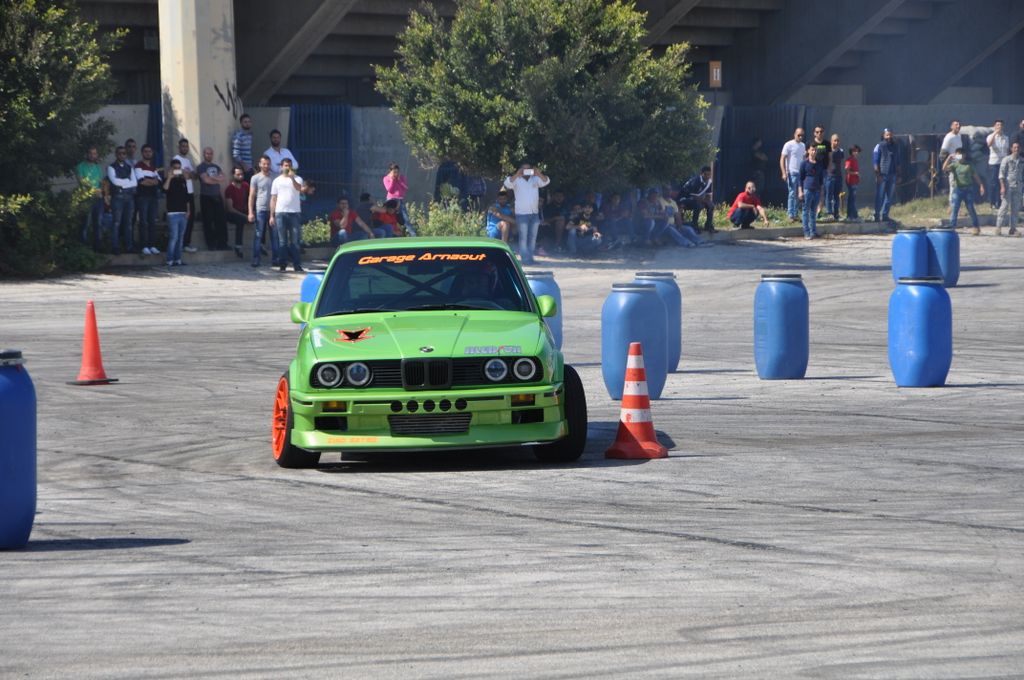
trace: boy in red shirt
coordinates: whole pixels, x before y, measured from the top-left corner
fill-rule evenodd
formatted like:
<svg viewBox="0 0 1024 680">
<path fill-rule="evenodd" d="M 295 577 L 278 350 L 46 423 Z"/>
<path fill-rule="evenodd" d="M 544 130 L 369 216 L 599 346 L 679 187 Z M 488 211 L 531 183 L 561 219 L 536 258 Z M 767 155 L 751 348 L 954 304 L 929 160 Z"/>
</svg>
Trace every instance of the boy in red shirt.
<svg viewBox="0 0 1024 680">
<path fill-rule="evenodd" d="M 745 191 L 737 195 L 729 212 L 729 220 L 740 229 L 752 228 L 752 223 L 758 215 L 766 226 L 770 225 L 768 219 L 759 199 L 756 195 L 756 186 L 754 182 L 748 181 L 745 186 Z"/>
<path fill-rule="evenodd" d="M 860 180 L 858 156 L 862 149 L 857 145 L 853 145 L 850 149 L 850 157 L 846 159 L 844 166 L 845 168 L 845 177 L 847 188 L 847 221 L 860 221 L 856 203 L 856 196 L 858 187 Z"/>
<path fill-rule="evenodd" d="M 404 222 L 399 214 L 400 206 L 400 202 L 396 199 L 390 199 L 385 202 L 383 207 L 375 207 L 371 208 L 375 223 L 379 224 L 387 232 L 387 236 L 392 236 L 397 237 L 403 235 L 402 228 Z"/>
<path fill-rule="evenodd" d="M 331 243 L 332 246 L 340 246 L 343 242 L 379 237 L 379 230 L 374 230 L 361 219 L 354 210 L 350 209 L 347 198 L 339 198 L 337 202 L 337 209 L 329 214 Z M 359 231 L 353 230 L 357 225 Z"/>
<path fill-rule="evenodd" d="M 244 229 L 248 222 L 248 198 L 250 190 L 250 184 L 244 180 L 244 170 L 237 166 L 233 170 L 232 181 L 224 191 L 226 220 L 235 225 L 235 238 L 234 251 L 239 258 L 243 258 L 242 244 Z"/>
</svg>

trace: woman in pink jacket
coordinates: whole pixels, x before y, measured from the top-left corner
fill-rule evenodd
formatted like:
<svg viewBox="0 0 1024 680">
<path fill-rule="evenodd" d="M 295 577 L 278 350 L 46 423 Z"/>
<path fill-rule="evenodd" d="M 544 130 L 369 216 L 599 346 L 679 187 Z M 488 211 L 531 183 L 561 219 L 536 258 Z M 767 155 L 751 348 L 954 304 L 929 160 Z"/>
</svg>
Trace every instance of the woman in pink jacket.
<svg viewBox="0 0 1024 680">
<path fill-rule="evenodd" d="M 408 215 L 405 204 L 405 197 L 408 189 L 408 185 L 406 177 L 400 173 L 400 168 L 396 163 L 390 162 L 388 168 L 388 172 L 383 178 L 383 184 L 386 191 L 386 199 L 390 200 L 394 199 L 399 201 L 399 210 L 408 231 L 414 235 L 415 233 L 411 228 L 409 224 Z"/>
</svg>

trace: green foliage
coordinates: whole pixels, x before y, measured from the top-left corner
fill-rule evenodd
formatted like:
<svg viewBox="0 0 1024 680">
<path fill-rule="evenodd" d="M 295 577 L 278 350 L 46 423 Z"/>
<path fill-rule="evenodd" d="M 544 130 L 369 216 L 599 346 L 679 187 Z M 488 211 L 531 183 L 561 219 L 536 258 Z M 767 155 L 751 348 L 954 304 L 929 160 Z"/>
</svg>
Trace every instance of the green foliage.
<svg viewBox="0 0 1024 680">
<path fill-rule="evenodd" d="M 460 207 L 456 199 L 442 199 L 441 203 L 432 201 L 427 204 L 407 203 L 411 223 L 416 226 L 417 235 L 422 236 L 440 237 L 445 236 L 464 236 L 471 237 L 484 235 L 485 218 L 482 212 L 470 210 L 464 212 Z"/>
<path fill-rule="evenodd" d="M 80 228 L 90 196 L 88 191 L 80 190 L 74 193 L 62 192 L 55 194 L 45 192 L 9 197 L 0 196 L 0 277 L 9 276 L 24 277 L 46 275 L 64 271 L 85 271 L 97 268 L 104 259 L 80 242 Z"/>
<path fill-rule="evenodd" d="M 547 0 L 457 0 L 457 12 L 449 27 L 429 4 L 411 14 L 408 28 L 399 36 L 398 63 L 377 69 L 379 91 L 391 101 L 400 118 L 406 140 L 421 159 L 432 162 L 446 157 L 459 163 L 466 171 L 491 177 L 504 175 L 521 161 L 535 162 L 563 188 L 637 186 L 687 175 L 711 158 L 710 130 L 702 114 L 707 105 L 688 81 L 687 45 L 672 46 L 659 59 L 643 46 L 644 18 L 629 2 L 599 0 L 552 1 Z"/>
<path fill-rule="evenodd" d="M 327 245 L 330 241 L 330 223 L 328 219 L 322 216 L 312 219 L 301 226 L 301 242 L 307 245 Z"/>
<path fill-rule="evenodd" d="M 106 57 L 120 37 L 120 32 L 100 33 L 95 24 L 81 21 L 71 0 L 3 0 L 0 4 L 0 131 L 0 156 L 7 161 L 7 170 L 0 174 L 0 275 L 45 274 L 64 269 L 87 269 L 96 266 L 96 258 L 75 244 L 85 212 L 83 196 L 49 195 L 52 178 L 69 175 L 92 144 L 106 151 L 114 127 L 103 119 L 87 122 L 86 117 L 100 108 L 114 90 Z"/>
<path fill-rule="evenodd" d="M 114 129 L 109 122 L 102 120 L 86 123 L 86 116 L 98 110 L 114 91 L 106 56 L 115 46 L 120 33 L 100 33 L 96 25 L 80 20 L 70 0 L 6 0 L 0 4 L 0 81 L 3 95 L 0 99 L 0 156 L 16 164 L 17 171 L 0 173 L 0 195 L 25 194 L 48 187 L 52 178 L 70 174 L 90 144 L 105 145 Z"/>
</svg>

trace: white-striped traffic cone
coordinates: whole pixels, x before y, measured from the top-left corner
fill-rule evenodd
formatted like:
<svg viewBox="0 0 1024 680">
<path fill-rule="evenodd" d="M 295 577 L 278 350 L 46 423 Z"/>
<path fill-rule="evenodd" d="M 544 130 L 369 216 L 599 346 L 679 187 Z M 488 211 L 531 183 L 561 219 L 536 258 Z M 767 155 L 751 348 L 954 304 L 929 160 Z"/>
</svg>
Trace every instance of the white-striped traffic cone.
<svg viewBox="0 0 1024 680">
<path fill-rule="evenodd" d="M 615 442 L 605 453 L 606 459 L 651 459 L 668 457 L 667 449 L 657 441 L 652 419 L 641 342 L 632 342 L 629 347 L 619 424 Z"/>
</svg>

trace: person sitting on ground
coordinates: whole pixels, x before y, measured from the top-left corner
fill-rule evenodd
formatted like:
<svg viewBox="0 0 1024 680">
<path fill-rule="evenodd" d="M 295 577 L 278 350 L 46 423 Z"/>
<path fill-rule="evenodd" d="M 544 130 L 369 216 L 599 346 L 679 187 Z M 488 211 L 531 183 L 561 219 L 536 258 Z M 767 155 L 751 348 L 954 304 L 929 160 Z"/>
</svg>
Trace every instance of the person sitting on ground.
<svg viewBox="0 0 1024 680">
<path fill-rule="evenodd" d="M 630 236 L 632 217 L 630 206 L 623 201 L 620 193 L 611 193 L 605 202 L 602 212 L 603 221 L 600 228 L 608 245 L 614 247 L 621 246 Z"/>
<path fill-rule="evenodd" d="M 398 237 L 403 235 L 402 227 L 404 223 L 399 213 L 400 207 L 400 202 L 396 199 L 390 199 L 385 202 L 383 206 L 375 206 L 371 208 L 373 214 L 374 226 L 382 227 L 385 231 L 385 237 Z"/>
<path fill-rule="evenodd" d="M 640 234 L 646 234 L 645 245 L 656 246 L 670 243 L 683 247 L 696 247 L 706 244 L 689 225 L 681 225 L 678 229 L 673 222 L 675 216 L 666 210 L 666 205 L 661 199 L 657 189 L 650 189 L 645 199 L 642 199 L 639 205 L 641 227 Z"/>
<path fill-rule="evenodd" d="M 562 249 L 564 244 L 564 236 L 566 229 L 566 224 L 570 216 L 569 206 L 566 202 L 564 192 L 556 190 L 551 193 L 549 200 L 545 202 L 542 212 L 542 219 L 539 229 L 539 239 L 549 240 L 545 237 L 550 237 L 550 242 L 553 248 L 557 250 Z"/>
<path fill-rule="evenodd" d="M 654 245 L 667 225 L 668 217 L 665 213 L 658 189 L 651 188 L 647 193 L 645 197 L 640 199 L 637 207 L 638 231 L 638 240 L 641 245 L 649 247 Z"/>
<path fill-rule="evenodd" d="M 769 221 L 759 199 L 756 194 L 757 190 L 755 182 L 749 180 L 745 186 L 745 190 L 737 195 L 730 209 L 728 216 L 731 222 L 739 228 L 744 229 L 752 228 L 753 221 L 759 216 L 765 227 L 769 226 Z"/>
<path fill-rule="evenodd" d="M 382 238 L 386 236 L 386 230 L 379 227 L 375 229 L 370 227 L 356 212 L 350 208 L 348 199 L 343 197 L 338 199 L 336 209 L 329 216 L 331 227 L 331 245 L 337 247 L 348 241 L 356 241 L 364 239 Z"/>
<path fill-rule="evenodd" d="M 691 224 L 695 229 L 699 229 L 699 220 L 701 211 L 705 212 L 704 230 L 710 233 L 714 233 L 713 218 L 714 205 L 713 198 L 713 183 L 710 166 L 703 166 L 699 174 L 695 175 L 684 183 L 680 190 L 679 207 L 693 211 Z"/>
<path fill-rule="evenodd" d="M 503 189 L 498 192 L 496 201 L 488 210 L 486 221 L 486 233 L 489 238 L 499 239 L 507 244 L 514 220 L 513 209 L 508 200 L 508 192 Z"/>
<path fill-rule="evenodd" d="M 573 214 L 565 228 L 567 233 L 567 246 L 571 254 L 587 255 L 597 251 L 602 246 L 602 235 L 592 223 L 594 208 L 593 204 L 588 203 L 581 206 L 574 206 Z"/>
</svg>

